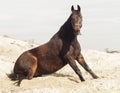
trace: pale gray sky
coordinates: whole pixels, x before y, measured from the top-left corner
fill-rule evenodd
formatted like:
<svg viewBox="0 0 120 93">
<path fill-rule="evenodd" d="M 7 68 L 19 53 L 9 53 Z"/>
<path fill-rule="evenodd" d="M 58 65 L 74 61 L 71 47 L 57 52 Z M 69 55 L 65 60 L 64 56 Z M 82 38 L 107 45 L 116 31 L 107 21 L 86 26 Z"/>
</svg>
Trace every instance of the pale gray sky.
<svg viewBox="0 0 120 93">
<path fill-rule="evenodd" d="M 83 19 L 82 36 L 78 36 L 78 38 L 81 44 L 83 50 L 84 49 L 94 49 L 103 50 L 106 48 L 115 49 L 120 50 L 120 0 L 0 0 L 0 35 L 7 35 L 11 37 L 16 39 L 25 40 L 34 39 L 38 44 L 42 44 L 48 41 L 59 29 L 67 19 L 72 11 L 70 9 L 72 4 L 76 6 L 78 4 L 81 6 L 82 10 Z"/>
</svg>

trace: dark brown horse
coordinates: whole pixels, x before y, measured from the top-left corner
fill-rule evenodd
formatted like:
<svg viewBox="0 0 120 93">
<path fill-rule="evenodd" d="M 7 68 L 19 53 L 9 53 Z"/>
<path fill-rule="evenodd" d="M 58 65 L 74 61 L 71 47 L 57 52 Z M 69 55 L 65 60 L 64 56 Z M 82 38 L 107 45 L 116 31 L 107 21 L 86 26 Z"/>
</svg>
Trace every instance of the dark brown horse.
<svg viewBox="0 0 120 93">
<path fill-rule="evenodd" d="M 18 80 L 17 84 L 20 85 L 21 81 L 26 77 L 29 79 L 31 79 L 36 76 L 40 76 L 53 73 L 57 71 L 63 67 L 67 64 L 69 64 L 75 72 L 79 77 L 81 81 L 85 81 L 85 80 L 82 75 L 80 70 L 77 66 L 75 60 L 87 71 L 91 74 L 93 78 L 98 78 L 89 67 L 86 63 L 81 53 L 81 49 L 79 43 L 77 39 L 77 36 L 80 32 L 80 30 L 82 26 L 82 22 L 81 9 L 79 5 L 76 7 L 79 9 L 75 10 L 74 9 L 73 5 L 71 8 L 72 13 L 68 19 L 62 26 L 58 32 L 50 39 L 50 41 L 45 44 L 35 48 L 27 51 L 22 54 L 17 60 L 14 67 L 14 74 Z"/>
</svg>

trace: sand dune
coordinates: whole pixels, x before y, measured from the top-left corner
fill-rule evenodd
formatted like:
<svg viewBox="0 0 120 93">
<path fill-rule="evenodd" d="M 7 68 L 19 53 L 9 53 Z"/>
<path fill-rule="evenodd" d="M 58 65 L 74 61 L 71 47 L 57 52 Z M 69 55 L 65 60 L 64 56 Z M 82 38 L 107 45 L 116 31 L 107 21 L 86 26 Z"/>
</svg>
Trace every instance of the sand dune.
<svg viewBox="0 0 120 93">
<path fill-rule="evenodd" d="M 83 50 L 82 52 L 84 56 L 86 61 L 93 70 L 99 77 L 98 79 L 92 79 L 92 78 L 82 67 L 77 64 L 81 70 L 86 81 L 85 82 L 81 82 L 78 77 L 70 67 L 69 65 L 65 66 L 64 68 L 57 72 L 53 74 L 41 77 L 34 78 L 31 80 L 23 80 L 21 84 L 21 87 L 18 87 L 13 84 L 16 83 L 12 81 L 5 75 L 11 73 L 12 70 L 15 62 L 17 58 L 22 52 L 37 46 L 37 45 L 32 44 L 18 40 L 16 40 L 9 38 L 1 36 L 0 37 L 0 93 L 120 93 L 120 53 L 115 53 L 109 54 L 104 52 L 100 52 L 95 50 Z"/>
</svg>

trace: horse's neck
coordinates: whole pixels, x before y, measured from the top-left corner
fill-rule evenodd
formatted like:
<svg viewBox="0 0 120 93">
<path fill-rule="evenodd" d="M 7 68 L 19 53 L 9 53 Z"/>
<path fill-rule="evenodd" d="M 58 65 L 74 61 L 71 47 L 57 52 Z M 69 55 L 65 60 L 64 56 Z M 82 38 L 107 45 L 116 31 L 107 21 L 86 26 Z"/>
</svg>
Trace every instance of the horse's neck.
<svg viewBox="0 0 120 93">
<path fill-rule="evenodd" d="M 68 19 L 68 21 L 64 23 L 64 24 L 60 29 L 58 33 L 61 39 L 68 40 L 69 41 L 70 39 L 70 41 L 74 39 L 76 37 L 73 32 L 74 32 L 71 24 L 69 21 Z"/>
</svg>

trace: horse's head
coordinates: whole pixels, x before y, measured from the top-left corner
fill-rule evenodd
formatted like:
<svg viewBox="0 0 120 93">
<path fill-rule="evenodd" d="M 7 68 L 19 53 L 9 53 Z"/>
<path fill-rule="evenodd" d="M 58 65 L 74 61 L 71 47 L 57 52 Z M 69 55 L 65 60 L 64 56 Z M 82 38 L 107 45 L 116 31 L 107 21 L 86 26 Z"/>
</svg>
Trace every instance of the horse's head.
<svg viewBox="0 0 120 93">
<path fill-rule="evenodd" d="M 74 30 L 75 35 L 76 35 L 80 34 L 80 30 L 82 26 L 82 22 L 81 9 L 79 5 L 77 5 L 77 9 L 78 8 L 76 11 L 72 5 L 71 10 L 72 11 L 71 18 L 71 23 Z"/>
</svg>

